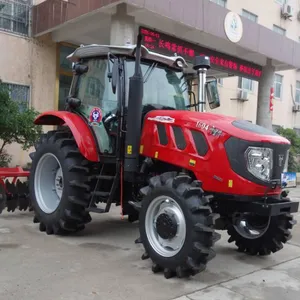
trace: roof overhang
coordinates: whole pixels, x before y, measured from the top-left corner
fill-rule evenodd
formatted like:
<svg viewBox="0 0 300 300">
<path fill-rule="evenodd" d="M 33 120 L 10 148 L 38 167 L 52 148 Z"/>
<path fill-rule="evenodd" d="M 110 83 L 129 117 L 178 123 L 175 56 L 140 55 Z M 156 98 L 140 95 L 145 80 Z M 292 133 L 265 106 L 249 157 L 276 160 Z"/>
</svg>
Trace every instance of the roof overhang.
<svg viewBox="0 0 300 300">
<path fill-rule="evenodd" d="M 300 68 L 300 43 L 279 34 L 263 26 L 241 17 L 243 25 L 243 35 L 239 43 L 233 43 L 227 38 L 224 28 L 224 19 L 229 10 L 206 0 L 175 0 L 171 1 L 153 0 L 104 0 L 100 1 L 86 0 L 73 0 L 69 2 L 53 0 L 47 0 L 33 8 L 34 19 L 33 24 L 33 32 L 36 37 L 52 31 L 53 39 L 57 41 L 66 41 L 80 44 L 95 43 L 109 43 L 109 32 L 111 15 L 115 13 L 117 4 L 127 3 L 127 13 L 135 17 L 137 32 L 140 25 L 174 36 L 179 37 L 183 40 L 209 48 L 262 66 L 266 64 L 266 59 L 270 58 L 277 71 Z"/>
</svg>

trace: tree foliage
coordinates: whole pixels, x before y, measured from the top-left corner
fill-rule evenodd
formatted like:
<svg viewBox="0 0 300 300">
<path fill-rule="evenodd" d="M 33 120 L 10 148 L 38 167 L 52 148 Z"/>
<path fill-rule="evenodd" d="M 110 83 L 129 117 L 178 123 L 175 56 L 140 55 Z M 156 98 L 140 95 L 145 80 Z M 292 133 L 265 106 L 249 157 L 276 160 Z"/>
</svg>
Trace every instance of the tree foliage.
<svg viewBox="0 0 300 300">
<path fill-rule="evenodd" d="M 278 134 L 284 137 L 290 141 L 291 145 L 290 152 L 289 151 L 288 171 L 291 172 L 298 172 L 300 169 L 300 167 L 297 161 L 297 155 L 300 155 L 300 138 L 294 130 L 290 128 L 284 128 L 280 127 L 277 131 Z"/>
<path fill-rule="evenodd" d="M 7 86 L 0 81 L 0 165 L 4 166 L 9 164 L 11 157 L 5 150 L 5 146 L 14 143 L 20 144 L 23 150 L 27 150 L 32 147 L 39 137 L 42 132 L 42 127 L 34 125 L 34 120 L 38 113 L 35 109 L 29 108 L 24 104 L 20 102 L 14 101 L 11 98 Z"/>
</svg>

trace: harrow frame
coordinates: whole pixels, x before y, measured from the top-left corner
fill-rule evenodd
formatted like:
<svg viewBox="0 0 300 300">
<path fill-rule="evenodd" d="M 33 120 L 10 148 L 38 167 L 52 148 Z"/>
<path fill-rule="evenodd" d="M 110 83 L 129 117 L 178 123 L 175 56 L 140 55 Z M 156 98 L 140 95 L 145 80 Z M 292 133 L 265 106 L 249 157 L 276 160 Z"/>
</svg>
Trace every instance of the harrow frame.
<svg viewBox="0 0 300 300">
<path fill-rule="evenodd" d="M 19 178 L 28 178 L 30 174 L 30 171 L 24 170 L 22 167 L 18 166 L 16 167 L 0 168 L 0 215 L 6 207 L 8 212 L 14 212 L 17 208 L 21 211 L 26 211 L 27 209 L 32 210 L 30 201 L 29 196 L 28 184 L 28 180 L 22 182 Z"/>
</svg>

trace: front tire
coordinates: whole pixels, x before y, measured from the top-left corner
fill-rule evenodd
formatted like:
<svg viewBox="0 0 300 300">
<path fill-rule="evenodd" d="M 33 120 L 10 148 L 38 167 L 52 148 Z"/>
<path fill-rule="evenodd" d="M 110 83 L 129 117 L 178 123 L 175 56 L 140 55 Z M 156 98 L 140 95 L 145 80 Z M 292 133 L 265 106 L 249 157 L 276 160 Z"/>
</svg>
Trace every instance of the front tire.
<svg viewBox="0 0 300 300">
<path fill-rule="evenodd" d="M 206 263 L 215 257 L 215 253 L 212 247 L 216 241 L 220 238 L 220 235 L 214 232 L 213 226 L 217 215 L 212 213 L 208 200 L 203 196 L 203 192 L 198 181 L 192 181 L 192 178 L 186 175 L 179 175 L 175 172 L 169 172 L 158 176 L 152 177 L 148 186 L 143 188 L 141 192 L 146 195 L 142 201 L 142 205 L 139 216 L 140 236 L 146 252 L 153 262 L 152 272 L 163 271 L 166 279 L 174 276 L 183 277 L 192 276 L 206 269 Z"/>
<path fill-rule="evenodd" d="M 32 161 L 29 184 L 30 196 L 35 215 L 34 219 L 34 223 L 39 223 L 39 227 L 40 231 L 44 231 L 48 234 L 54 234 L 63 235 L 79 231 L 85 228 L 85 224 L 89 223 L 91 219 L 90 215 L 85 210 L 89 203 L 90 193 L 90 187 L 87 182 L 87 176 L 89 172 L 86 161 L 79 151 L 76 143 L 72 135 L 69 131 L 51 131 L 46 134 L 43 134 L 36 146 L 36 152 L 30 154 Z"/>
<path fill-rule="evenodd" d="M 282 249 L 284 243 L 291 239 L 291 233 L 290 231 L 296 223 L 292 215 L 286 213 L 281 215 L 263 219 L 262 217 L 250 215 L 242 215 L 240 219 L 232 223 L 228 227 L 228 233 L 230 237 L 228 241 L 230 243 L 235 242 L 239 252 L 244 252 L 251 255 L 260 255 L 262 256 L 269 255 Z"/>
</svg>

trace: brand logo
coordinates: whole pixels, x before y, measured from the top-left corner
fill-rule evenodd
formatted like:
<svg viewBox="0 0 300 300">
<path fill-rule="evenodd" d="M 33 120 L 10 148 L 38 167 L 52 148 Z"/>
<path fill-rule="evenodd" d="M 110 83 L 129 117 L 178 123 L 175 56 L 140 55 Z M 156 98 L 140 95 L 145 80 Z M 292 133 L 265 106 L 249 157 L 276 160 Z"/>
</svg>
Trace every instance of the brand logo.
<svg viewBox="0 0 300 300">
<path fill-rule="evenodd" d="M 237 13 L 232 12 L 228 12 L 228 13 L 225 18 L 224 23 L 224 29 L 227 37 L 231 42 L 235 43 L 239 42 L 242 37 L 243 33 L 243 26 L 242 21 L 240 17 Z"/>
<path fill-rule="evenodd" d="M 90 122 L 93 124 L 99 124 L 102 120 L 102 112 L 100 108 L 95 107 L 95 108 L 92 109 L 90 113 Z"/>
<path fill-rule="evenodd" d="M 284 155 L 280 154 L 278 157 L 279 161 L 278 159 L 278 162 L 280 168 L 283 164 L 284 159 Z"/>
<path fill-rule="evenodd" d="M 175 119 L 170 117 L 171 116 L 158 116 L 154 117 L 148 117 L 148 120 L 159 122 L 164 123 L 174 123 L 175 121 Z"/>
</svg>

